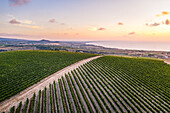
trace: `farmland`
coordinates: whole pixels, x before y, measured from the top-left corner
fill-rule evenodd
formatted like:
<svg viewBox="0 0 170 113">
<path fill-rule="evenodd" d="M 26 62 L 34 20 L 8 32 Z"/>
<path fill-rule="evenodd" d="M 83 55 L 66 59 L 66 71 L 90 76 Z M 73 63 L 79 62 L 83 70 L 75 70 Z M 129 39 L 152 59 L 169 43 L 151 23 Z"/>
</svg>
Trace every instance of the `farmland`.
<svg viewBox="0 0 170 113">
<path fill-rule="evenodd" d="M 39 113 L 75 113 L 92 112 L 90 113 L 99 112 L 118 112 L 137 113 L 154 112 L 152 113 L 161 112 L 166 113 L 170 112 L 169 105 L 169 93 L 170 69 L 170 65 L 166 64 L 162 61 L 149 59 L 135 58 L 116 57 L 110 56 L 104 56 L 91 61 L 87 63 L 82 65 L 68 73 L 62 76 L 62 78 L 54 81 L 53 83 L 46 87 L 36 95 L 34 94 L 31 98 L 24 102 L 20 102 L 18 106 L 13 107 L 10 109 L 11 113 L 18 111 L 24 113 L 28 112 Z"/>
<path fill-rule="evenodd" d="M 66 52 L 52 51 L 14 51 L 10 52 L 4 52 L 0 53 L 0 102 L 16 94 L 34 84 L 54 73 L 64 68 L 65 67 L 70 65 L 78 61 L 96 55 L 91 54 L 75 53 Z"/>
</svg>

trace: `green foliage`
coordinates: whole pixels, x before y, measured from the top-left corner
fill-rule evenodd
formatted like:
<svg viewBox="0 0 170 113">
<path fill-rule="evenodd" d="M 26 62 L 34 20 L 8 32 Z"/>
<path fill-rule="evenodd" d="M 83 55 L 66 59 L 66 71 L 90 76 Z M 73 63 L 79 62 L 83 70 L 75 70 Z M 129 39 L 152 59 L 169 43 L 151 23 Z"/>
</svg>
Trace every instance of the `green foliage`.
<svg viewBox="0 0 170 113">
<path fill-rule="evenodd" d="M 150 88 L 150 90 L 155 91 L 164 95 L 165 99 L 166 97 L 170 98 L 170 90 L 169 92 L 170 84 L 170 65 L 166 64 L 162 61 L 149 59 L 137 58 L 131 58 L 119 57 L 105 56 L 105 57 L 97 59 L 95 60 L 99 63 L 103 63 L 104 61 L 104 67 L 102 68 L 106 69 L 110 67 L 115 68 L 115 71 L 122 73 L 124 73 L 133 78 L 137 78 L 137 82 L 136 80 L 137 85 L 142 86 L 146 86 Z"/>
<path fill-rule="evenodd" d="M 92 87 L 94 87 L 94 85 L 92 84 L 92 87 L 90 85 L 89 83 L 90 83 L 90 81 L 88 82 L 85 77 L 84 77 L 86 75 L 84 71 L 82 71 L 82 69 L 80 69 L 82 72 L 84 74 L 80 76 L 82 77 L 82 79 L 84 80 L 90 90 L 91 91 L 97 102 L 97 101 L 102 111 L 103 112 L 105 113 L 107 111 L 104 108 L 99 99 L 94 91 L 94 89 Z M 84 76 L 83 76 L 84 75 Z"/>
<path fill-rule="evenodd" d="M 62 89 L 61 83 L 61 79 L 58 79 L 58 80 L 60 91 L 62 101 L 64 112 L 65 113 L 67 112 L 65 100 L 64 102 L 64 94 L 62 93 L 64 93 Z"/>
<path fill-rule="evenodd" d="M 16 94 L 30 86 L 38 82 L 44 78 L 60 70 L 65 67 L 74 63 L 80 60 L 90 57 L 94 56 L 96 56 L 92 54 L 76 53 L 67 52 L 51 51 L 44 51 L 40 50 L 38 51 L 20 51 L 4 52 L 0 53 L 0 102 Z"/>
<path fill-rule="evenodd" d="M 31 111 L 30 109 L 31 113 L 33 113 L 34 109 L 35 102 L 35 98 L 36 96 L 34 92 L 33 98 L 31 104 Z"/>
<path fill-rule="evenodd" d="M 69 105 L 69 106 L 71 113 L 74 113 L 73 109 L 71 105 L 71 101 L 68 94 L 68 88 L 67 90 L 66 85 L 63 75 L 62 78 L 63 83 L 66 93 L 67 98 Z"/>
<path fill-rule="evenodd" d="M 84 107 L 83 104 L 82 100 L 79 93 L 78 94 L 78 89 L 76 87 L 72 77 L 71 76 L 69 72 L 69 76 L 71 80 L 73 86 L 77 95 L 79 101 L 82 109 L 84 113 L 86 112 Z"/>
<path fill-rule="evenodd" d="M 53 113 L 53 109 L 52 96 L 52 91 L 51 84 L 49 85 L 50 91 L 50 103 L 51 109 L 51 113 Z"/>
<path fill-rule="evenodd" d="M 56 102 L 57 112 L 59 113 L 59 106 L 57 93 L 56 84 L 54 80 L 53 84 L 54 86 L 55 96 Z"/>
<path fill-rule="evenodd" d="M 170 71 L 169 66 L 162 61 L 156 60 L 147 59 L 135 58 L 113 57 L 109 56 L 106 56 L 92 61 L 86 64 L 86 65 L 90 66 L 90 69 L 96 73 L 96 72 L 101 76 L 98 76 L 102 82 L 106 81 L 107 85 L 104 87 L 108 87 L 108 83 L 116 92 L 112 92 L 117 98 L 119 101 L 119 96 L 118 98 L 117 94 L 134 110 L 132 111 L 139 112 L 133 107 L 136 107 L 141 113 L 143 109 L 144 111 L 149 112 L 148 109 L 152 112 L 169 111 L 168 106 L 169 97 L 165 92 L 161 91 L 163 88 L 161 89 L 157 88 L 157 84 L 159 84 L 160 85 L 164 80 L 164 84 L 169 84 L 168 82 L 170 78 L 169 75 L 170 73 L 167 71 Z M 157 80 L 158 78 L 154 75 L 161 76 L 167 76 L 164 78 L 168 79 L 168 81 L 163 78 Z M 154 77 L 148 78 L 146 77 L 148 72 L 149 73 Z M 143 70 L 143 75 L 138 76 L 138 72 L 142 72 Z M 159 70 L 159 74 L 154 71 L 158 69 Z M 158 75 L 163 72 L 166 72 L 166 74 Z M 148 79 L 152 79 L 149 81 L 152 81 L 151 83 L 148 83 Z M 150 68 L 151 73 L 146 69 Z M 158 83 L 154 82 L 155 81 L 159 82 Z M 137 63 L 136 65 L 133 63 Z M 90 70 L 87 71 L 91 72 Z M 101 84 L 98 80 L 97 81 Z M 163 84 L 162 85 L 165 88 Z M 167 90 L 168 92 L 168 87 Z M 126 98 L 123 97 L 125 96 Z"/>
<path fill-rule="evenodd" d="M 66 79 L 67 79 L 68 85 L 70 89 L 72 95 L 76 108 L 77 112 L 80 113 L 80 106 L 78 104 L 78 100 L 75 95 L 75 93 L 73 89 L 73 87 L 70 80 L 68 75 L 65 75 Z"/>
<path fill-rule="evenodd" d="M 10 109 L 10 113 L 14 113 L 15 109 L 15 106 L 14 106 Z"/>
<path fill-rule="evenodd" d="M 59 104 L 58 101 L 56 85 L 55 81 L 53 82 L 54 86 L 54 92 L 50 83 L 50 87 L 50 102 L 52 108 L 53 95 L 53 91 L 55 94 L 57 111 L 59 112 L 59 107 L 63 106 L 65 112 L 67 112 L 69 107 L 71 112 L 75 112 L 71 105 L 74 104 L 77 112 L 85 112 L 89 111 L 90 113 L 97 112 L 95 113 L 102 112 L 125 112 L 129 113 L 133 112 L 137 113 L 139 112 L 143 113 L 144 112 L 148 113 L 153 112 L 153 113 L 166 112 L 170 113 L 169 106 L 169 92 L 170 70 L 170 65 L 163 63 L 163 61 L 149 59 L 135 58 L 116 57 L 110 56 L 103 56 L 105 57 L 98 58 L 80 66 L 76 69 L 71 71 L 71 73 L 65 74 L 65 78 L 58 79 L 58 81 L 62 105 Z M 45 87 L 44 105 L 45 104 L 44 108 L 46 109 L 46 102 L 49 101 L 46 97 L 47 92 Z M 88 108 L 87 111 L 84 104 L 86 104 Z M 70 99 L 70 98 L 73 98 L 73 104 Z M 68 105 L 66 104 L 68 100 Z M 24 105 L 27 106 L 27 103 Z M 71 93 L 71 95 L 68 94 Z M 13 108 L 12 107 L 11 112 Z"/>
<path fill-rule="evenodd" d="M 41 98 L 41 90 L 39 90 L 39 97 L 38 104 L 37 113 L 41 112 L 40 111 L 40 104 L 41 100 L 40 102 Z"/>
<path fill-rule="evenodd" d="M 77 83 L 80 90 L 83 96 L 84 100 L 85 100 L 87 105 L 90 112 L 93 113 L 94 112 L 91 107 L 91 105 L 90 105 L 88 100 L 85 94 L 85 93 L 82 88 L 78 80 L 75 76 L 76 75 L 74 74 L 78 75 L 76 71 L 74 70 L 75 74 L 73 73 L 73 71 L 71 72 L 76 82 Z"/>
<path fill-rule="evenodd" d="M 22 106 L 22 102 L 20 102 L 18 107 L 16 111 L 16 113 L 20 113 L 20 111 Z"/>
<path fill-rule="evenodd" d="M 29 102 L 29 100 L 28 97 L 25 103 L 24 109 L 24 113 L 28 112 L 27 111 L 28 104 Z"/>
<path fill-rule="evenodd" d="M 47 88 L 45 86 L 44 93 L 44 113 L 46 113 L 47 100 Z"/>
</svg>

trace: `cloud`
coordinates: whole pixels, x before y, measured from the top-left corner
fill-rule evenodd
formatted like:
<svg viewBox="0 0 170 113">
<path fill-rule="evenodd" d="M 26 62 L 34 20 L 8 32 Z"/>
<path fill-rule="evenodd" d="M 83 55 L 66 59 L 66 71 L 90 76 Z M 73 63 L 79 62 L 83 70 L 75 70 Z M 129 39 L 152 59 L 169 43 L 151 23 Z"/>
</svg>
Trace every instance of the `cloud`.
<svg viewBox="0 0 170 113">
<path fill-rule="evenodd" d="M 159 26 L 160 24 L 161 23 L 157 23 L 155 22 L 150 24 L 146 23 L 146 26 L 153 27 Z"/>
<path fill-rule="evenodd" d="M 168 19 L 164 20 L 163 20 L 159 22 L 149 23 L 151 24 L 147 23 L 144 25 L 151 27 L 155 27 L 161 25 L 170 25 L 170 20 Z"/>
<path fill-rule="evenodd" d="M 49 22 L 52 23 L 58 23 L 56 24 L 61 25 L 63 26 L 68 24 L 57 22 L 56 21 L 55 19 L 50 19 Z"/>
<path fill-rule="evenodd" d="M 162 15 L 166 15 L 170 14 L 170 12 L 164 11 L 162 11 Z"/>
<path fill-rule="evenodd" d="M 16 26 L 22 27 L 35 29 L 44 29 L 40 26 L 30 25 L 26 25 L 20 24 Z"/>
<path fill-rule="evenodd" d="M 34 25 L 30 25 L 34 22 L 30 21 L 26 20 L 28 21 L 22 21 L 21 19 L 21 22 L 17 21 L 16 19 L 12 19 L 12 20 L 8 22 L 11 24 L 13 24 L 20 27 L 30 28 L 37 29 L 42 29 L 42 27 Z"/>
<path fill-rule="evenodd" d="M 135 33 L 136 32 L 132 32 L 128 33 L 128 35 L 134 35 Z"/>
<path fill-rule="evenodd" d="M 162 11 L 161 14 L 157 14 L 156 17 L 165 16 L 166 15 L 170 15 L 170 12 L 166 11 Z"/>
<path fill-rule="evenodd" d="M 164 24 L 169 25 L 170 25 L 170 20 L 166 19 Z"/>
<path fill-rule="evenodd" d="M 10 23 L 17 26 L 22 27 L 29 28 L 38 29 L 42 29 L 42 27 L 40 26 L 33 25 L 33 22 L 28 20 L 23 20 L 17 21 L 16 19 L 12 19 L 12 20 L 8 22 Z"/>
<path fill-rule="evenodd" d="M 10 4 L 10 6 L 20 6 L 26 4 L 30 2 L 30 0 L 9 0 Z"/>
<path fill-rule="evenodd" d="M 21 22 L 21 23 L 26 24 L 33 24 L 33 22 L 29 20 L 24 20 L 22 21 Z"/>
<path fill-rule="evenodd" d="M 158 17 L 162 15 L 158 14 L 155 16 Z"/>
<path fill-rule="evenodd" d="M 89 25 L 88 30 L 92 31 L 96 31 L 98 29 L 96 27 L 90 26 Z"/>
<path fill-rule="evenodd" d="M 106 30 L 106 28 L 101 27 L 96 30 Z"/>
<path fill-rule="evenodd" d="M 93 31 L 99 31 L 106 30 L 106 28 L 102 27 L 96 27 L 90 26 L 89 25 L 88 30 Z"/>
<path fill-rule="evenodd" d="M 54 19 L 50 19 L 49 22 L 51 23 L 55 23 L 57 21 Z"/>
<path fill-rule="evenodd" d="M 121 22 L 119 22 L 118 25 L 125 25 Z"/>
<path fill-rule="evenodd" d="M 11 19 L 13 20 L 9 21 L 9 23 L 14 24 L 22 24 L 20 22 L 15 19 Z"/>
</svg>

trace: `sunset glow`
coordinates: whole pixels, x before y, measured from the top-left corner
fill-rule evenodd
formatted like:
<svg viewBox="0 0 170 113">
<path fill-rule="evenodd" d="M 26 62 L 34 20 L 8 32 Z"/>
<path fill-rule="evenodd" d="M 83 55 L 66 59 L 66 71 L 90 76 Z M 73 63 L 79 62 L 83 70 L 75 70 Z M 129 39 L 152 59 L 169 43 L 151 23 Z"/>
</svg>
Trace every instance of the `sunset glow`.
<svg viewBox="0 0 170 113">
<path fill-rule="evenodd" d="M 57 40 L 72 40 L 76 41 L 83 40 L 114 40 L 137 41 L 153 41 L 170 42 L 170 0 L 143 0 L 139 1 L 133 0 L 1 0 L 0 5 L 0 37 L 5 37 L 23 39 L 33 39 L 38 40 L 42 39 Z"/>
</svg>

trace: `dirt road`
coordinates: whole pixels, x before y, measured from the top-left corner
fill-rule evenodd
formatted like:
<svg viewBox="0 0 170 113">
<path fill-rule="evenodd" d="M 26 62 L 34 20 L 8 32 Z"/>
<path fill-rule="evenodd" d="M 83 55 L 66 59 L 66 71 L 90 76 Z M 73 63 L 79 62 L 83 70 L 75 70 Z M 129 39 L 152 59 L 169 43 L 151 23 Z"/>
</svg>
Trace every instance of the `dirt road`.
<svg viewBox="0 0 170 113">
<path fill-rule="evenodd" d="M 55 79 L 56 81 L 64 75 L 64 74 L 69 72 L 74 69 L 79 68 L 77 67 L 88 62 L 94 59 L 101 57 L 102 56 L 96 56 L 94 57 L 93 57 L 86 59 L 80 61 L 64 68 L 61 70 L 51 75 L 30 87 L 15 95 L 11 97 L 11 98 L 0 103 L 0 113 L 5 111 L 9 111 L 9 110 L 12 106 L 16 106 L 20 103 L 18 102 L 25 102 L 28 97 L 30 99 L 33 95 L 34 93 L 38 94 L 39 90 L 43 90 L 45 86 L 46 87 L 49 87 L 49 84 L 52 84 Z"/>
<path fill-rule="evenodd" d="M 166 63 L 170 65 L 170 61 L 163 61 Z"/>
</svg>

